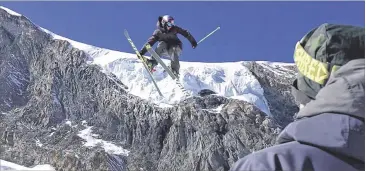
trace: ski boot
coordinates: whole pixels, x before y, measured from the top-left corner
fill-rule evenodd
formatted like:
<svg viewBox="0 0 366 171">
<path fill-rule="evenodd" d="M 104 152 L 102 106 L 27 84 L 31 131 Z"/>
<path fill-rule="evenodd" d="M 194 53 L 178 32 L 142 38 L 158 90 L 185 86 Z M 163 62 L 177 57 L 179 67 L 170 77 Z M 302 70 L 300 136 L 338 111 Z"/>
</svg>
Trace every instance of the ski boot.
<svg viewBox="0 0 366 171">
<path fill-rule="evenodd" d="M 157 64 L 158 64 L 156 60 L 152 59 L 147 59 L 146 62 L 148 67 L 151 72 L 157 71 L 155 70 L 155 66 L 157 66 Z"/>
<path fill-rule="evenodd" d="M 176 71 L 172 69 L 173 74 L 177 77 L 178 81 L 180 76 L 179 72 Z"/>
</svg>

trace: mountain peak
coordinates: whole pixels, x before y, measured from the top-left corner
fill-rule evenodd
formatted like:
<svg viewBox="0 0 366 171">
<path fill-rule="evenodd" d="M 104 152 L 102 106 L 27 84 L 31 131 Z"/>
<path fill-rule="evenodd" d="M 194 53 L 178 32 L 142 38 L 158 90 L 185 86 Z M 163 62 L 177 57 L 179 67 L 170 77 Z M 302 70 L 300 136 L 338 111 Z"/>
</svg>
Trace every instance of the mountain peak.
<svg viewBox="0 0 366 171">
<path fill-rule="evenodd" d="M 153 75 L 164 97 L 161 97 L 149 77 L 147 72 L 140 61 L 135 54 L 101 48 L 72 40 L 56 34 L 46 29 L 42 28 L 43 31 L 49 34 L 55 39 L 66 40 L 75 48 L 82 50 L 90 57 L 88 63 L 98 65 L 103 68 L 103 72 L 114 74 L 124 84 L 128 87 L 127 91 L 134 95 L 150 101 L 162 107 L 169 107 L 180 102 L 184 97 L 183 93 L 168 74 L 164 70 L 162 66 L 158 65 Z M 217 93 L 217 95 L 240 100 L 243 100 L 253 104 L 269 115 L 270 113 L 267 101 L 263 94 L 263 89 L 257 80 L 245 66 L 248 61 L 214 63 L 194 62 L 180 61 L 181 68 L 180 69 L 181 76 L 180 81 L 188 92 L 195 97 L 201 90 L 208 89 Z M 258 63 L 279 74 L 278 68 L 286 69 L 282 66 L 293 65 L 288 63 L 262 61 L 258 61 Z M 164 63 L 169 67 L 170 60 L 163 58 Z M 125 37 L 121 37 L 123 40 Z"/>
<path fill-rule="evenodd" d="M 183 100 L 183 93 L 159 65 L 154 75 L 165 98 L 159 96 L 141 63 L 133 53 L 115 51 L 78 42 L 58 35 L 38 26 L 25 17 L 15 17 L 4 10 L 0 8 L 0 86 L 0 120 L 1 150 L 0 159 L 10 162 L 6 168 L 12 163 L 16 163 L 27 168 L 33 168 L 38 165 L 49 164 L 57 170 L 134 170 L 227 170 L 238 157 L 273 144 L 280 128 L 293 120 L 292 114 L 298 109 L 289 92 L 289 86 L 294 76 L 293 64 L 247 61 L 216 63 L 192 62 L 182 61 L 180 81 L 193 97 Z M 169 64 L 169 60 L 163 59 L 165 63 Z"/>
<path fill-rule="evenodd" d="M 184 99 L 184 94 L 160 65 L 157 66 L 153 76 L 164 97 L 161 97 L 149 77 L 147 72 L 131 48 L 131 53 L 127 52 L 123 52 L 96 47 L 88 44 L 79 42 L 56 34 L 44 28 L 38 27 L 55 39 L 68 41 L 73 47 L 83 51 L 87 54 L 89 58 L 88 63 L 99 65 L 105 73 L 110 73 L 116 76 L 124 84 L 128 87 L 127 91 L 134 95 L 152 102 L 162 107 L 168 107 L 176 104 Z M 180 61 L 180 81 L 186 90 L 193 96 L 197 96 L 201 90 L 208 89 L 217 93 L 217 95 L 240 100 L 243 100 L 253 104 L 269 115 L 271 115 L 267 101 L 263 93 L 263 89 L 258 81 L 244 65 L 250 61 L 227 62 L 217 63 L 194 62 Z M 280 70 L 285 70 L 283 66 L 292 65 L 292 64 L 278 62 L 274 63 L 267 61 L 258 61 L 258 63 L 264 66 L 268 69 L 280 75 Z M 21 15 L 5 7 L 1 7 L 11 14 L 20 16 Z M 162 58 L 165 64 L 169 67 L 170 60 Z M 127 39 L 121 36 L 121 39 Z"/>
</svg>

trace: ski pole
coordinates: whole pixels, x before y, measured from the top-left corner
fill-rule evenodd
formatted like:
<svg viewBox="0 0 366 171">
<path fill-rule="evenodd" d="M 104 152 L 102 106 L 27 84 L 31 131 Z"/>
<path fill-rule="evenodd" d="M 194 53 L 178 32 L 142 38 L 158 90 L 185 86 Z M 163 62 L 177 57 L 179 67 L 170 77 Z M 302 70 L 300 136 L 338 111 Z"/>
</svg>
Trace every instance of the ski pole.
<svg viewBox="0 0 366 171">
<path fill-rule="evenodd" d="M 216 29 L 203 38 L 196 44 L 198 44 L 204 40 L 215 32 L 221 28 L 219 27 L 216 28 Z"/>
</svg>

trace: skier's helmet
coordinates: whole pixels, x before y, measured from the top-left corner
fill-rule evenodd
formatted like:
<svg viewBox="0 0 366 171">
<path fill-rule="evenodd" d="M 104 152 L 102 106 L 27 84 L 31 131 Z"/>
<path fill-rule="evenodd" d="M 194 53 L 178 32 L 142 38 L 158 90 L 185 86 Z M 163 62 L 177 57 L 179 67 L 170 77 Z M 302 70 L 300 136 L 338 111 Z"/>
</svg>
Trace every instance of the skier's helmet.
<svg viewBox="0 0 366 171">
<path fill-rule="evenodd" d="M 174 18 L 172 16 L 168 15 L 164 15 L 162 18 L 161 23 L 164 27 L 170 28 L 174 26 Z"/>
</svg>

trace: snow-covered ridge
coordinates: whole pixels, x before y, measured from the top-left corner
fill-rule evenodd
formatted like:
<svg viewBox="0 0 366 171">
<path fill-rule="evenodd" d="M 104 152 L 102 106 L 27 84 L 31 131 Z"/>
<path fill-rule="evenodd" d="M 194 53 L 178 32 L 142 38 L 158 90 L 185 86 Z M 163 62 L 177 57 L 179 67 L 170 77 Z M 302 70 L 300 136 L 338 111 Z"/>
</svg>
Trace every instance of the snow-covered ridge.
<svg viewBox="0 0 366 171">
<path fill-rule="evenodd" d="M 14 11 L 2 6 L 0 6 L 0 8 L 6 11 L 10 14 L 16 16 L 22 16 L 22 15 Z"/>
<path fill-rule="evenodd" d="M 88 54 L 90 58 L 88 63 L 100 65 L 103 69 L 103 72 L 110 72 L 116 75 L 124 84 L 128 86 L 128 91 L 132 94 L 151 101 L 162 107 L 170 107 L 181 100 L 184 95 L 168 74 L 167 74 L 159 64 L 157 67 L 157 71 L 153 73 L 159 87 L 164 97 L 160 97 L 157 91 L 149 77 L 140 60 L 138 60 L 131 47 L 131 53 L 121 52 L 97 47 L 83 43 L 78 42 L 58 35 L 46 29 L 39 27 L 45 32 L 49 34 L 55 39 L 66 40 L 75 48 L 82 50 Z M 266 99 L 263 94 L 264 92 L 258 81 L 244 65 L 245 61 L 234 62 L 216 63 L 190 62 L 181 61 L 180 77 L 180 81 L 189 93 L 195 95 L 202 89 L 211 89 L 219 95 L 227 97 L 246 101 L 255 105 L 269 115 L 271 115 Z M 285 72 L 280 72 L 287 70 L 284 66 L 293 64 L 276 62 L 258 61 L 262 66 L 274 71 L 278 74 L 286 76 Z M 169 66 L 170 60 L 162 59 Z M 184 61 L 184 55 L 180 58 Z M 275 68 L 281 68 L 280 70 Z"/>
<path fill-rule="evenodd" d="M 162 107 L 170 107 L 181 100 L 184 94 L 159 64 L 153 74 L 162 93 L 165 98 L 160 97 L 152 82 L 149 78 L 142 64 L 134 53 L 130 53 L 122 52 L 96 47 L 82 43 L 60 36 L 42 28 L 46 32 L 50 34 L 56 39 L 66 40 L 70 42 L 72 46 L 86 52 L 90 57 L 90 63 L 99 65 L 103 68 L 104 72 L 110 72 L 116 75 L 123 83 L 129 87 L 129 92 L 144 99 L 150 100 Z M 216 63 L 188 62 L 181 60 L 181 76 L 180 81 L 188 92 L 196 96 L 201 89 L 209 89 L 214 91 L 219 95 L 227 97 L 246 101 L 252 103 L 258 107 L 264 112 L 270 115 L 270 113 L 267 101 L 263 95 L 263 90 L 258 81 L 244 65 L 245 61 L 236 62 Z M 263 65 L 270 67 L 288 65 L 285 63 L 273 63 L 262 61 Z M 170 61 L 166 59 L 162 59 L 168 66 Z"/>
</svg>

